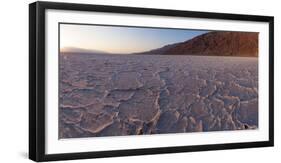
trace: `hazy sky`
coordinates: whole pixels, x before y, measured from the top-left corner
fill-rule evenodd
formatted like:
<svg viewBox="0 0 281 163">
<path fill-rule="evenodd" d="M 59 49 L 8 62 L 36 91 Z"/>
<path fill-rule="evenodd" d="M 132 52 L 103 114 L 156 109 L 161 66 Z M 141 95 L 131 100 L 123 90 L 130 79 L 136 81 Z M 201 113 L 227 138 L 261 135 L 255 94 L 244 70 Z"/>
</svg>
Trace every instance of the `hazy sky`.
<svg viewBox="0 0 281 163">
<path fill-rule="evenodd" d="M 185 41 L 194 37 L 202 34 L 208 32 L 206 31 L 190 30 L 174 29 L 146 28 L 126 27 L 106 26 L 84 25 L 60 24 L 60 45 L 61 49 L 71 47 L 86 49 L 97 50 L 112 53 L 125 53 L 142 52 L 161 47 L 168 44 Z"/>
</svg>

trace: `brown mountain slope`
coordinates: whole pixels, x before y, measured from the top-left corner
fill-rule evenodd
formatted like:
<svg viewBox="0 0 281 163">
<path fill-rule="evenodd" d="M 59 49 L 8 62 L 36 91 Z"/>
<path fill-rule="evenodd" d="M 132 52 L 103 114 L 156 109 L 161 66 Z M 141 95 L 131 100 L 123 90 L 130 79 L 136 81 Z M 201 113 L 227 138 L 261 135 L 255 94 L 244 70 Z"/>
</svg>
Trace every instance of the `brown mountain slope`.
<svg viewBox="0 0 281 163">
<path fill-rule="evenodd" d="M 165 50 L 158 50 L 156 49 L 148 52 L 144 52 L 141 54 L 156 54 L 156 52 L 162 52 L 157 54 L 175 55 L 204 55 L 227 56 L 239 56 L 258 57 L 258 33 L 252 32 L 210 32 L 205 34 L 201 35 L 189 40 L 181 43 L 176 43 L 174 46 L 170 45 L 170 48 L 166 48 Z"/>
</svg>

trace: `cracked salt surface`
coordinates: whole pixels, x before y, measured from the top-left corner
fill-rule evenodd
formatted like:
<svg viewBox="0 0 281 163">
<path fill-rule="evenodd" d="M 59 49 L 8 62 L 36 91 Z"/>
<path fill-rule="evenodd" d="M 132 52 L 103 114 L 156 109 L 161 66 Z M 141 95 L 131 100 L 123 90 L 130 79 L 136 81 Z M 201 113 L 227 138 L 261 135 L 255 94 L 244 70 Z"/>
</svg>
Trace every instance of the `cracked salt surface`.
<svg viewBox="0 0 281 163">
<path fill-rule="evenodd" d="M 105 55 L 83 54 L 62 54 L 60 60 L 60 93 L 59 97 L 60 101 L 59 114 L 59 138 L 78 138 L 85 137 L 151 134 L 197 132 L 254 129 L 258 128 L 258 58 L 234 57 L 225 57 L 154 55 Z"/>
</svg>

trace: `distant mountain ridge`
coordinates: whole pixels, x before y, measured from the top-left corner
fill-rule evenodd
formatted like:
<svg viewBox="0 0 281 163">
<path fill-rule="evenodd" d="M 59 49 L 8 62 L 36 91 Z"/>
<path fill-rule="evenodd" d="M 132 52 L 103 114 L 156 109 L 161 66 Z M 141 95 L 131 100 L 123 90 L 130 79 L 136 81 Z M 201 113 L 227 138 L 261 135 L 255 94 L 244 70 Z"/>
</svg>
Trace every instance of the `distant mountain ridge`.
<svg viewBox="0 0 281 163">
<path fill-rule="evenodd" d="M 164 46 L 160 48 L 155 49 L 148 51 L 144 52 L 132 53 L 135 54 L 162 54 L 166 52 L 168 50 L 174 47 L 175 47 L 181 43 L 175 43 L 173 44 L 169 44 Z"/>
<path fill-rule="evenodd" d="M 198 36 L 184 42 L 177 43 L 164 46 L 164 47 L 144 52 L 138 53 L 134 54 L 149 54 L 172 55 L 196 55 L 219 56 L 237 56 L 254 57 L 258 57 L 258 33 L 254 32 L 210 32 Z"/>
<path fill-rule="evenodd" d="M 108 54 L 108 53 L 103 51 L 97 50 L 87 49 L 72 47 L 65 47 L 61 49 L 61 53 L 91 53 L 104 54 Z"/>
</svg>

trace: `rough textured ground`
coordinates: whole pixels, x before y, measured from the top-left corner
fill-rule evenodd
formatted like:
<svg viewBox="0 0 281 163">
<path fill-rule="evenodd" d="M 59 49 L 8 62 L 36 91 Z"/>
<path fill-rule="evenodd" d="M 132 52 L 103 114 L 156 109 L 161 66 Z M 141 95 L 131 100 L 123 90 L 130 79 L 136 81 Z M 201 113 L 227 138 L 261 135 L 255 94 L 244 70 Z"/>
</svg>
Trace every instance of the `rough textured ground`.
<svg viewBox="0 0 281 163">
<path fill-rule="evenodd" d="M 70 138 L 100 136 L 113 136 L 147 134 L 175 133 L 192 132 L 232 130 L 249 129 L 254 129 L 258 127 L 258 58 L 234 57 L 179 56 L 139 55 L 122 56 L 114 55 L 68 54 L 62 54 L 60 60 L 60 92 L 59 123 L 59 138 Z"/>
</svg>

